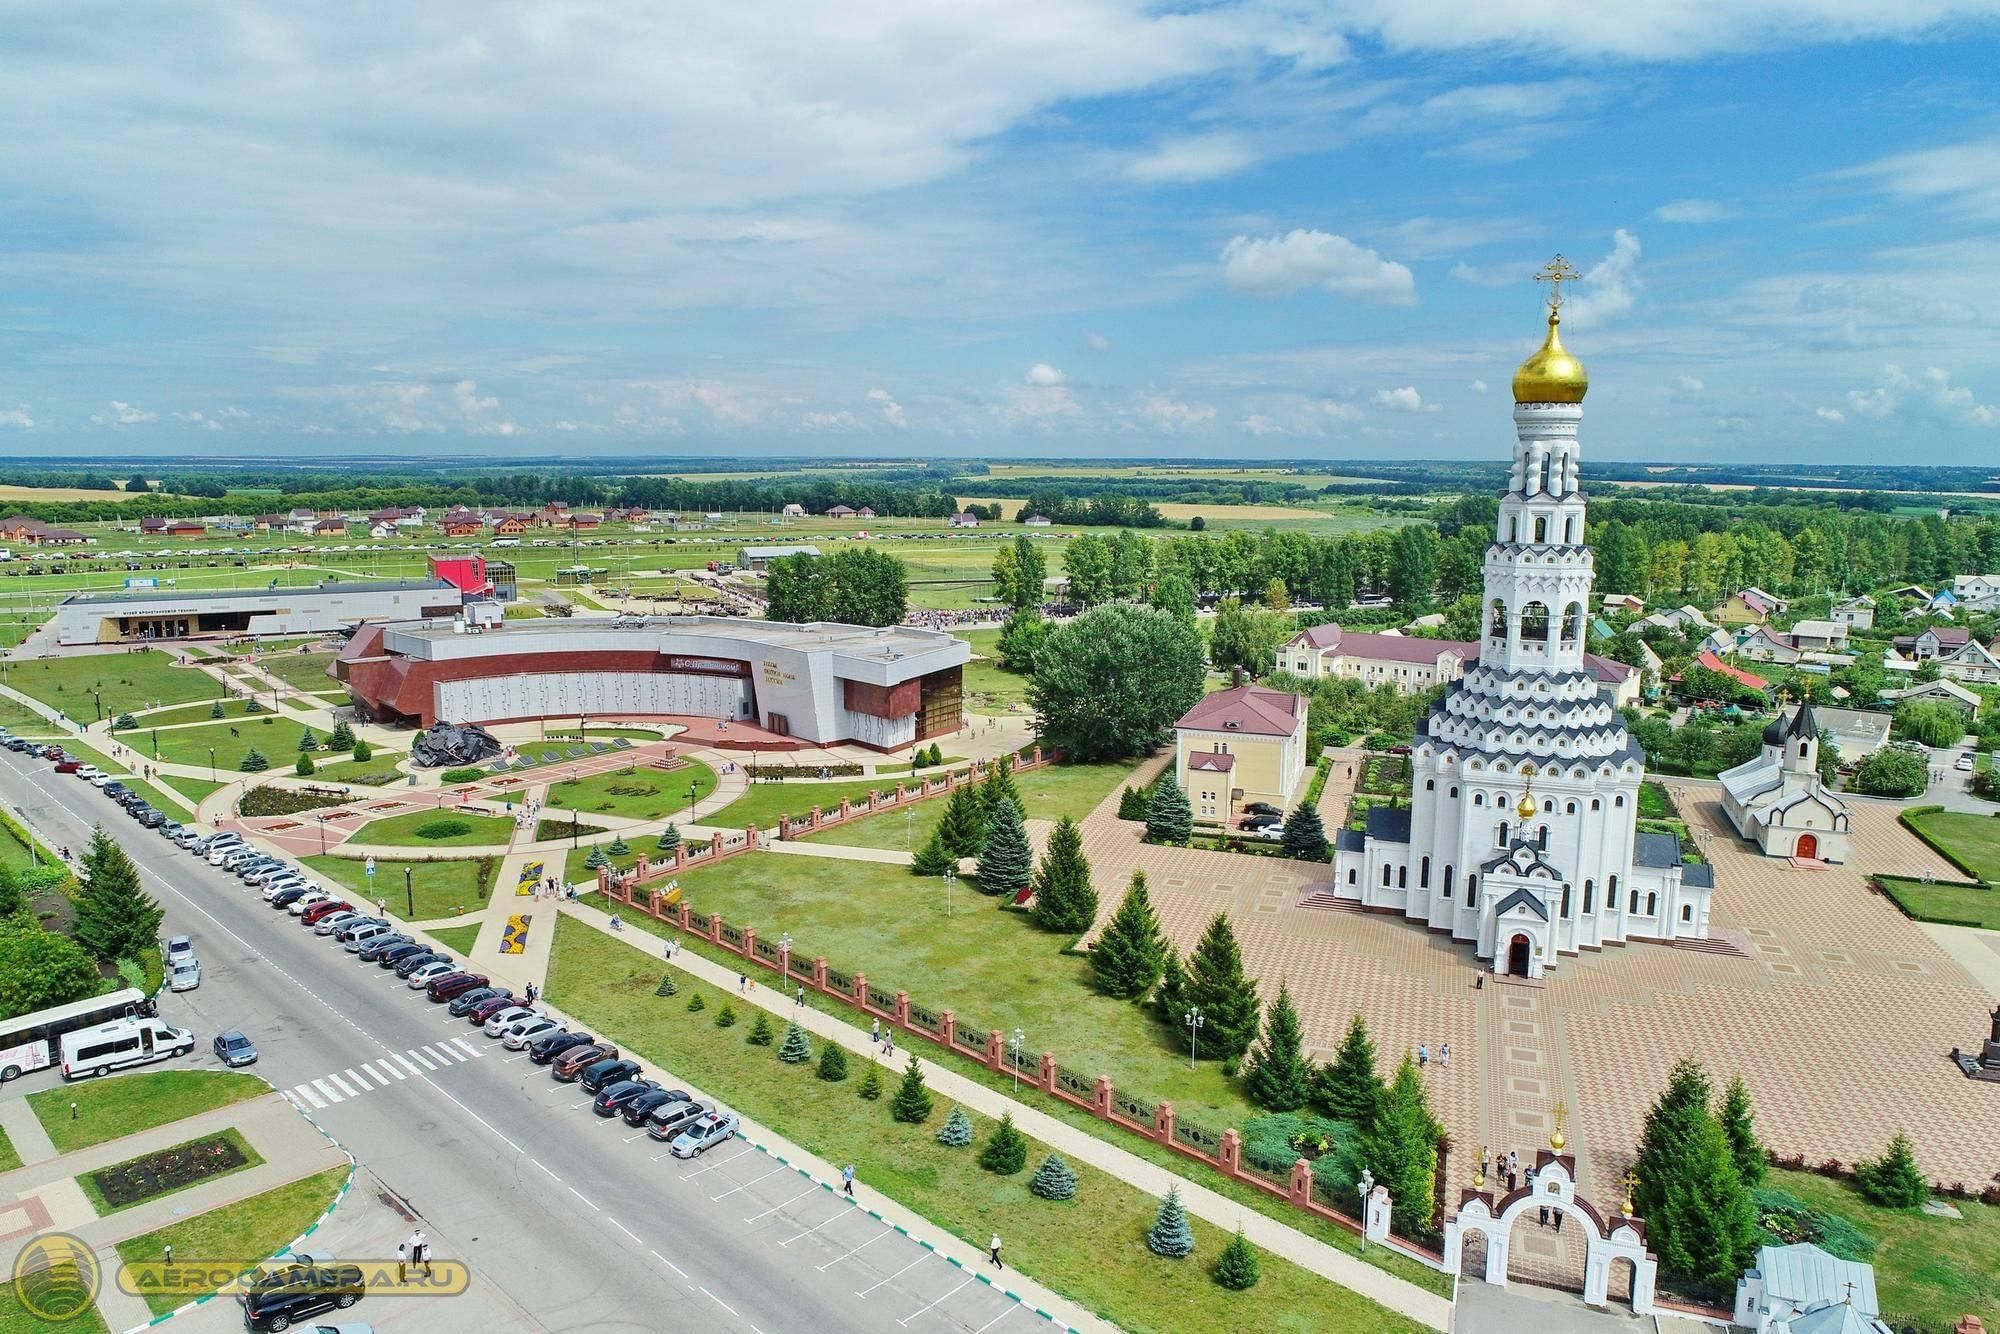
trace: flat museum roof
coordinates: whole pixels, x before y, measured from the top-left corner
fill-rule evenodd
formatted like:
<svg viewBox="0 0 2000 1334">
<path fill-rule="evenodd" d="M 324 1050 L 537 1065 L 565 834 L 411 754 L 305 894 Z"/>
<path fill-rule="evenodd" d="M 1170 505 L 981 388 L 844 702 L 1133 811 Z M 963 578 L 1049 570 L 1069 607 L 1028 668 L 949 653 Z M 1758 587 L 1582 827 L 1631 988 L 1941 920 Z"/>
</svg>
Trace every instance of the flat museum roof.
<svg viewBox="0 0 2000 1334">
<path fill-rule="evenodd" d="M 406 579 L 333 582 L 319 584 L 222 590 L 141 588 L 72 594 L 60 605 L 87 604 L 226 602 L 234 599 L 280 597 L 316 597 L 359 593 L 431 590 L 460 592 L 455 586 L 441 580 Z"/>
<path fill-rule="evenodd" d="M 397 641 L 391 651 L 404 651 L 416 641 L 428 649 L 443 645 L 473 653 L 533 652 L 545 647 L 527 641 L 545 638 L 571 649 L 581 633 L 621 634 L 668 633 L 709 634 L 768 647 L 807 651 L 832 651 L 850 658 L 888 664 L 958 646 L 970 651 L 964 641 L 945 632 L 909 626 L 875 628 L 827 622 L 800 624 L 728 617 L 650 616 L 646 617 L 535 619 L 509 622 L 473 637 L 455 630 L 453 622 L 432 620 L 391 622 L 382 628 Z M 435 658 L 442 655 L 427 651 L 413 656 Z"/>
</svg>

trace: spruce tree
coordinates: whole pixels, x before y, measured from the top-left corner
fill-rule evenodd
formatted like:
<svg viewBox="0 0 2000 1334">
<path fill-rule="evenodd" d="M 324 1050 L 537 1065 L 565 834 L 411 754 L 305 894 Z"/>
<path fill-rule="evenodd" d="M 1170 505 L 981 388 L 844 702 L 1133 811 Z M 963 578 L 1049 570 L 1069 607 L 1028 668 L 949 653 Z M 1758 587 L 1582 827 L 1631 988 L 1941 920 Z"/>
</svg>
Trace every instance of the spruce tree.
<svg viewBox="0 0 2000 1334">
<path fill-rule="evenodd" d="M 954 1106 L 945 1123 L 936 1136 L 938 1142 L 949 1147 L 964 1147 L 972 1142 L 974 1135 L 972 1124 L 961 1107 Z"/>
<path fill-rule="evenodd" d="M 352 747 L 355 737 L 351 726 L 346 720 L 339 720 L 328 737 L 328 748 L 334 750 L 348 750 Z"/>
<path fill-rule="evenodd" d="M 778 1043 L 778 1059 L 790 1066 L 801 1066 L 812 1059 L 812 1042 L 806 1041 L 806 1031 L 797 1024 L 785 1024 L 784 1029 L 784 1042 Z"/>
<path fill-rule="evenodd" d="M 1094 946 L 1090 958 L 1097 985 L 1106 994 L 1125 999 L 1143 998 L 1160 978 L 1167 950 L 1150 902 L 1144 870 L 1134 870 L 1128 891 Z"/>
<path fill-rule="evenodd" d="M 725 1000 L 716 1015 L 715 1022 L 718 1027 L 726 1028 L 734 1025 L 737 1021 L 737 1016 L 731 1004 Z"/>
<path fill-rule="evenodd" d="M 1749 1095 L 1741 1077 L 1733 1077 L 1726 1089 L 1719 1119 L 1742 1183 L 1746 1189 L 1755 1189 L 1763 1182 L 1767 1164 L 1766 1152 L 1755 1132 L 1753 1111 Z"/>
<path fill-rule="evenodd" d="M 1185 844 L 1191 836 L 1193 824 L 1191 805 L 1172 772 L 1163 773 L 1155 784 L 1146 815 L 1146 836 L 1151 841 L 1169 844 Z"/>
<path fill-rule="evenodd" d="M 1043 1161 L 1030 1181 L 1029 1188 L 1038 1197 L 1054 1201 L 1072 1200 L 1075 1196 L 1078 1182 L 1077 1174 L 1059 1154 L 1051 1152 Z"/>
<path fill-rule="evenodd" d="M 974 787 L 968 783 L 955 788 L 950 794 L 936 830 L 936 837 L 946 852 L 955 859 L 974 858 L 981 853 L 984 836 L 984 807 Z"/>
<path fill-rule="evenodd" d="M 138 725 L 135 717 L 129 713 L 121 713 L 113 720 L 112 731 L 135 729 Z"/>
<path fill-rule="evenodd" d="M 945 848 L 941 831 L 934 831 L 928 842 L 916 852 L 911 864 L 911 873 L 923 877 L 941 877 L 946 871 L 955 869 L 958 860 Z"/>
<path fill-rule="evenodd" d="M 1675 1064 L 1665 1089 L 1647 1116 L 1637 1152 L 1635 1204 L 1647 1224 L 1648 1247 L 1657 1255 L 1663 1272 L 1685 1281 L 1723 1285 L 1732 1282 L 1754 1251 L 1755 1217 L 1736 1167 L 1727 1137 L 1711 1111 L 1711 1085 L 1700 1065 L 1685 1058 Z"/>
<path fill-rule="evenodd" d="M 90 877 L 75 896 L 75 918 L 71 933 L 77 942 L 103 963 L 139 957 L 146 949 L 156 946 L 164 909 L 142 890 L 138 872 L 126 853 L 98 827 L 94 829 L 82 862 Z"/>
<path fill-rule="evenodd" d="M 993 762 L 980 786 L 981 804 L 989 822 L 1002 800 L 1010 801 L 1018 813 L 1025 813 L 1025 802 L 1011 774 L 1012 761 L 1010 756 L 1002 755 Z"/>
<path fill-rule="evenodd" d="M 988 1171 L 1000 1175 L 1012 1175 L 1024 1170 L 1028 1143 L 1015 1125 L 1010 1111 L 1005 1113 L 995 1131 L 979 1155 L 979 1164 Z"/>
<path fill-rule="evenodd" d="M 1260 1008 L 1255 986 L 1244 972 L 1240 951 L 1226 913 L 1217 913 L 1188 959 L 1188 992 L 1190 1003 L 1200 1009 L 1205 1020 L 1195 1039 L 1201 1054 L 1240 1058 L 1258 1037 Z"/>
<path fill-rule="evenodd" d="M 628 856 L 631 850 L 629 844 L 620 836 L 614 836 L 612 842 L 607 846 L 606 851 L 613 856 Z"/>
<path fill-rule="evenodd" d="M 1090 866 L 1083 853 L 1080 829 L 1068 815 L 1063 815 L 1051 832 L 1045 853 L 1034 875 L 1035 899 L 1033 912 L 1037 924 L 1048 930 L 1069 933 L 1083 932 L 1094 922 L 1098 906 L 1097 894 L 1090 882 Z"/>
<path fill-rule="evenodd" d="M 1900 1130 L 1893 1137 L 1880 1159 L 1856 1164 L 1857 1184 L 1863 1196 L 1875 1204 L 1889 1208 L 1913 1208 L 1922 1204 L 1929 1197 L 1929 1190 L 1914 1157 L 1913 1146 Z"/>
<path fill-rule="evenodd" d="M 1012 896 L 1029 884 L 1032 876 L 1033 853 L 1020 813 L 1013 800 L 1003 794 L 988 808 L 984 843 L 978 865 L 978 888 L 984 894 Z"/>
<path fill-rule="evenodd" d="M 1146 1238 L 1148 1247 L 1154 1254 L 1173 1259 L 1186 1258 L 1194 1250 L 1194 1240 L 1191 1227 L 1176 1184 L 1170 1187 L 1167 1197 L 1163 1200 Z"/>
<path fill-rule="evenodd" d="M 1143 821 L 1147 816 L 1150 798 L 1148 792 L 1144 789 L 1125 786 L 1121 793 L 1118 814 L 1118 819 Z"/>
<path fill-rule="evenodd" d="M 239 762 L 239 771 L 249 773 L 262 772 L 270 768 L 270 761 L 257 748 L 251 747 Z"/>
<path fill-rule="evenodd" d="M 1403 1235 L 1419 1239 L 1431 1235 L 1439 1126 L 1429 1111 L 1422 1082 L 1413 1059 L 1406 1054 L 1369 1130 L 1360 1141 L 1360 1161 L 1390 1193 L 1392 1201 L 1392 1226 Z"/>
<path fill-rule="evenodd" d="M 1175 1029 L 1185 1032 L 1185 1019 L 1189 1004 L 1189 985 L 1186 971 L 1177 952 L 1169 945 L 1165 948 L 1161 980 L 1153 1002 L 1162 1020 Z"/>
<path fill-rule="evenodd" d="M 1261 1041 L 1252 1051 L 1246 1073 L 1246 1090 L 1252 1102 L 1270 1112 L 1293 1112 L 1305 1106 L 1312 1094 L 1314 1065 L 1303 1053 L 1302 1027 L 1286 983 L 1281 979 L 1280 992 L 1271 1005 Z"/>
<path fill-rule="evenodd" d="M 310 727 L 303 727 L 298 742 L 297 749 L 302 753 L 318 749 L 319 741 Z"/>
<path fill-rule="evenodd" d="M 297 757 L 294 768 L 295 774 L 302 777 L 313 775 L 316 771 L 316 766 L 311 754 L 301 750 Z"/>
<path fill-rule="evenodd" d="M 903 1076 L 892 1102 L 892 1114 L 897 1121 L 920 1125 L 927 1120 L 933 1109 L 933 1098 L 926 1086 L 916 1055 L 911 1053 Z"/>
<path fill-rule="evenodd" d="M 872 1101 L 879 1100 L 883 1092 L 883 1085 L 880 1066 L 872 1060 L 857 1091 L 858 1096 L 863 1100 Z"/>
<path fill-rule="evenodd" d="M 682 836 L 676 825 L 669 823 L 657 838 L 656 843 L 657 850 L 663 853 L 672 853 L 682 840 Z"/>
<path fill-rule="evenodd" d="M 749 1045 L 768 1046 L 775 1040 L 768 1012 L 758 1009 L 750 1031 L 746 1037 L 746 1041 Z"/>
<path fill-rule="evenodd" d="M 702 993 L 696 992 L 691 995 L 686 1007 L 687 1011 L 691 1013 L 699 1013 L 705 1011 L 708 1006 Z"/>
<path fill-rule="evenodd" d="M 210 718 L 218 720 L 223 719 L 226 715 L 226 711 L 223 703 L 219 699 L 212 704 L 210 712 Z"/>
<path fill-rule="evenodd" d="M 1219 1256 L 1214 1269 L 1214 1278 L 1219 1285 L 1232 1291 L 1244 1291 L 1256 1285 L 1260 1276 L 1260 1266 L 1255 1250 L 1248 1242 L 1240 1226 Z"/>
<path fill-rule="evenodd" d="M 837 1041 L 828 1041 L 823 1045 L 817 1069 L 817 1078 L 827 1082 L 839 1082 L 844 1081 L 848 1073 L 846 1053 Z"/>
<path fill-rule="evenodd" d="M 1330 848 L 1321 816 L 1314 806 L 1302 801 L 1285 823 L 1280 845 L 1287 855 L 1297 859 L 1313 861 L 1324 861 L 1328 859 Z"/>
<path fill-rule="evenodd" d="M 366 762 L 372 758 L 372 749 L 365 739 L 357 738 L 354 742 L 351 752 L 352 758 L 357 761 Z"/>
<path fill-rule="evenodd" d="M 1356 1013 L 1334 1061 L 1316 1070 L 1312 1100 L 1316 1109 L 1329 1118 L 1346 1121 L 1364 1134 L 1371 1126 L 1387 1092 L 1377 1072 L 1376 1051 L 1361 1015 Z"/>
</svg>

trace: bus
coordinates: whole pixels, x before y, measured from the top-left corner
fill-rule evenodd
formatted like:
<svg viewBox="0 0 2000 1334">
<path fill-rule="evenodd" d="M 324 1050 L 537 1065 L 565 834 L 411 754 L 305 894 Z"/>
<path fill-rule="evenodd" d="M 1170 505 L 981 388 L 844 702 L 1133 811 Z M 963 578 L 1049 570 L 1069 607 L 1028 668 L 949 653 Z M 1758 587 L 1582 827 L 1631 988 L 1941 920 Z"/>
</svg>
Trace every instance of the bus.
<svg viewBox="0 0 2000 1334">
<path fill-rule="evenodd" d="M 52 1064 L 55 1048 L 64 1035 L 119 1019 L 155 1015 L 155 1005 L 142 990 L 129 988 L 0 1021 L 0 1082 L 9 1081 L 31 1071 L 43 1069 Z"/>
<path fill-rule="evenodd" d="M 176 1028 L 155 1016 L 118 1018 L 95 1027 L 69 1032 L 60 1039 L 62 1077 L 67 1081 L 93 1075 L 102 1076 L 115 1069 L 188 1054 L 195 1043 L 190 1031 Z"/>
</svg>

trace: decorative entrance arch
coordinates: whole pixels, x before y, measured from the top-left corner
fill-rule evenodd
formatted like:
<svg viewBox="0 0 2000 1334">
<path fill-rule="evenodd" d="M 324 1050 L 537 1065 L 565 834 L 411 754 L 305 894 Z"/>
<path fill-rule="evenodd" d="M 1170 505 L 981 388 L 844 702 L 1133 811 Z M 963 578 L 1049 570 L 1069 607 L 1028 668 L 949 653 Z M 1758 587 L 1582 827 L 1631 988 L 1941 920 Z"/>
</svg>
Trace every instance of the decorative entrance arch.
<svg viewBox="0 0 2000 1334">
<path fill-rule="evenodd" d="M 1444 1256 L 1446 1272 L 1457 1272 L 1468 1236 L 1482 1237 L 1485 1244 L 1484 1281 L 1505 1285 L 1507 1280 L 1510 1232 L 1515 1221 L 1528 1209 L 1549 1208 L 1566 1213 L 1586 1239 L 1583 1300 L 1592 1305 L 1607 1305 L 1612 1264 L 1620 1259 L 1631 1262 L 1631 1306 L 1636 1315 L 1653 1314 L 1656 1261 L 1644 1248 L 1644 1221 L 1619 1213 L 1606 1220 L 1594 1206 L 1574 1193 L 1575 1159 L 1572 1155 L 1544 1149 L 1537 1156 L 1533 1188 L 1524 1186 L 1496 1202 L 1490 1192 L 1478 1188 L 1465 1192 L 1457 1214 L 1444 1224 Z"/>
<path fill-rule="evenodd" d="M 1527 977 L 1530 973 L 1530 962 L 1532 954 L 1532 944 L 1526 934 L 1515 934 L 1509 944 L 1507 973 L 1512 976 Z"/>
<path fill-rule="evenodd" d="M 1819 848 L 1817 837 L 1811 833 L 1801 833 L 1797 839 L 1795 847 L 1794 856 L 1804 859 L 1817 859 Z"/>
</svg>

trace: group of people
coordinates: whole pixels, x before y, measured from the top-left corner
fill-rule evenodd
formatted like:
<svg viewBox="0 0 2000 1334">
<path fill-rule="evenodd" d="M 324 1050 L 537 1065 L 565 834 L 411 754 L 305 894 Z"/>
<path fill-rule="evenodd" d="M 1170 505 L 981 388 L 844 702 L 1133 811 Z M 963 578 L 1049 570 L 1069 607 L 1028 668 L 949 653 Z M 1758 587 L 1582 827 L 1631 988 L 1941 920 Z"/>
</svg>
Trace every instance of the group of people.
<svg viewBox="0 0 2000 1334">
<path fill-rule="evenodd" d="M 1419 1043 L 1416 1049 L 1416 1061 L 1420 1070 L 1427 1068 L 1431 1061 L 1432 1054 L 1428 1044 Z M 1437 1052 L 1437 1061 L 1441 1068 L 1449 1068 L 1451 1049 L 1449 1041 L 1439 1045 Z"/>
<path fill-rule="evenodd" d="M 406 1280 L 408 1266 L 421 1264 L 427 1278 L 433 1273 L 431 1246 L 423 1229 L 416 1229 L 406 1241 L 397 1246 L 398 1283 Z"/>
<path fill-rule="evenodd" d="M 566 885 L 555 876 L 547 876 L 534 883 L 530 891 L 531 897 L 538 899 L 546 898 L 553 899 L 559 898 L 574 901 L 577 897 L 577 891 L 573 885 Z"/>
</svg>

